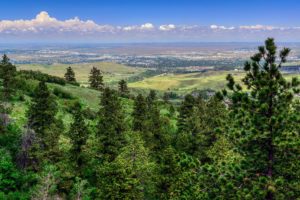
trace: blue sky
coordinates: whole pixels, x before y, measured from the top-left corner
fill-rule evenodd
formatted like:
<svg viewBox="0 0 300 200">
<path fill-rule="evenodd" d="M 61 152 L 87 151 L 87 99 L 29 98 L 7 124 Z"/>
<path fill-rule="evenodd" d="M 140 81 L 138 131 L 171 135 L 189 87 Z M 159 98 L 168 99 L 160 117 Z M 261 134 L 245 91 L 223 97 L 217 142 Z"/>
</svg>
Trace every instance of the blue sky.
<svg viewBox="0 0 300 200">
<path fill-rule="evenodd" d="M 105 23 L 109 24 L 120 25 L 144 23 L 150 21 L 156 24 L 165 23 L 188 24 L 198 24 L 200 23 L 204 25 L 217 24 L 232 26 L 237 25 L 260 24 L 283 26 L 300 26 L 300 0 L 6 0 L 1 3 L 0 19 L 30 19 L 41 11 L 47 11 L 52 15 L 60 19 L 68 19 L 72 17 L 77 16 L 83 19 L 92 19 L 98 23 Z"/>
<path fill-rule="evenodd" d="M 0 21 L 0 36 L 4 36 L 5 40 L 9 39 L 26 40 L 41 40 L 46 37 L 49 40 L 57 39 L 62 40 L 66 37 L 72 36 L 72 40 L 79 39 L 93 41 L 100 41 L 104 40 L 113 41 L 131 41 L 135 40 L 140 41 L 148 40 L 153 41 L 163 41 L 167 40 L 174 41 L 198 41 L 202 40 L 206 41 L 252 41 L 269 35 L 278 37 L 283 41 L 300 41 L 300 1 L 298 0 L 146 0 L 26 0 L 5 0 L 1 4 L 0 20 L 9 20 L 6 22 Z M 43 10 L 47 14 L 44 21 L 38 23 L 34 21 Z M 68 20 L 73 19 L 79 17 L 80 22 L 64 23 Z M 92 21 L 97 25 L 86 24 L 88 20 Z M 165 31 L 172 31 L 171 38 Z M 76 30 L 71 30 L 70 26 L 77 26 Z M 58 20 L 55 23 L 52 19 Z M 147 33 L 145 30 L 152 31 Z M 242 33 L 245 30 L 246 35 Z M 110 27 L 102 27 L 105 25 Z M 250 35 L 249 30 L 252 31 Z"/>
</svg>

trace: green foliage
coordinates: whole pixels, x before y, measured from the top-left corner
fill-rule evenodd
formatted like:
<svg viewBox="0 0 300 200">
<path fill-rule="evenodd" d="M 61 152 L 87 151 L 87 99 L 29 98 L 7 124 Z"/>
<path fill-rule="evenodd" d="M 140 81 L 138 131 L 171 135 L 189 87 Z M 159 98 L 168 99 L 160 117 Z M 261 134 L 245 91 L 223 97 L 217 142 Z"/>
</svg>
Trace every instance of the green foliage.
<svg viewBox="0 0 300 200">
<path fill-rule="evenodd" d="M 16 68 L 10 61 L 6 54 L 4 54 L 2 58 L 2 60 L 0 64 L 0 78 L 4 79 L 3 80 L 3 99 L 7 101 L 9 100 L 11 96 L 15 89 L 14 86 L 14 79 L 16 75 Z"/>
<path fill-rule="evenodd" d="M 55 87 L 53 90 L 53 94 L 60 98 L 67 99 L 74 99 L 73 95 L 67 91 L 66 91 L 63 89 L 59 87 Z"/>
<path fill-rule="evenodd" d="M 99 147 L 101 156 L 101 160 L 110 161 L 114 160 L 117 156 L 120 150 L 124 145 L 124 132 L 126 129 L 124 114 L 122 110 L 121 103 L 119 98 L 117 92 L 108 88 L 105 88 L 102 94 L 101 99 L 99 114 L 99 121 L 97 126 L 98 128 L 97 133 L 96 133 L 99 140 Z"/>
<path fill-rule="evenodd" d="M 292 108 L 293 96 L 294 92 L 299 92 L 298 88 L 299 82 L 295 79 L 291 82 L 287 82 L 283 77 L 280 71 L 282 64 L 286 62 L 286 58 L 290 51 L 289 49 L 285 48 L 279 52 L 279 63 L 277 63 L 277 49 L 273 39 L 269 38 L 266 41 L 264 46 L 258 48 L 258 53 L 251 57 L 251 61 L 245 63 L 244 70 L 247 72 L 243 82 L 251 92 L 244 92 L 239 84 L 236 84 L 232 76 L 228 75 L 228 88 L 234 93 L 228 98 L 231 102 L 231 115 L 232 125 L 227 126 L 226 134 L 235 147 L 245 158 L 244 162 L 245 171 L 248 181 L 242 185 L 241 191 L 247 190 L 252 196 L 257 192 L 261 193 L 261 198 L 272 199 L 294 199 L 300 194 L 297 188 L 297 182 L 289 177 L 296 177 L 300 175 L 298 170 L 300 166 L 297 157 L 299 154 L 299 126 L 294 123 L 299 123 L 299 114 Z M 288 187 L 290 192 L 285 192 Z M 281 184 L 277 184 L 279 179 Z"/>
<path fill-rule="evenodd" d="M 193 123 L 190 118 L 192 117 L 194 109 L 195 102 L 195 98 L 191 95 L 189 94 L 185 96 L 185 97 L 181 104 L 179 111 L 178 124 L 178 131 L 181 132 L 188 132 L 188 133 L 193 131 L 193 127 L 191 127 L 189 123 Z"/>
<path fill-rule="evenodd" d="M 100 186 L 99 197 L 102 199 L 144 199 L 145 195 L 149 195 L 153 186 L 152 178 L 155 165 L 154 163 L 150 161 L 148 150 L 145 148 L 142 140 L 138 133 L 133 132 L 126 135 L 126 141 L 127 145 L 122 148 L 119 154 L 114 161 L 108 163 L 104 163 L 99 169 L 100 182 Z"/>
<path fill-rule="evenodd" d="M 53 165 L 45 165 L 43 169 L 39 176 L 39 179 L 37 185 L 33 189 L 31 193 L 32 193 L 32 195 L 31 199 L 37 200 L 40 199 L 53 199 L 58 196 L 57 193 L 58 177 L 59 179 L 60 173 L 57 168 Z"/>
<path fill-rule="evenodd" d="M 36 88 L 34 96 L 32 100 L 32 103 L 27 113 L 28 119 L 28 125 L 38 133 L 41 133 L 51 125 L 55 120 L 55 115 L 57 111 L 57 105 L 52 96 L 45 82 L 40 82 L 37 88 Z"/>
<path fill-rule="evenodd" d="M 40 81 L 44 81 L 49 83 L 53 83 L 61 85 L 65 85 L 66 83 L 66 81 L 62 78 L 55 76 L 50 75 L 45 73 L 39 72 L 41 71 L 25 70 L 21 70 L 19 71 L 18 72 L 18 76 L 21 78 L 26 79 L 30 79 Z"/>
<path fill-rule="evenodd" d="M 70 127 L 69 134 L 68 134 L 71 140 L 72 147 L 70 151 L 71 157 L 71 161 L 75 163 L 75 168 L 78 175 L 81 175 L 81 170 L 84 164 L 84 155 L 82 154 L 83 148 L 86 143 L 89 133 L 89 131 L 85 122 L 84 119 L 81 106 L 79 103 L 78 103 L 73 106 L 73 116 L 74 120 Z"/>
<path fill-rule="evenodd" d="M 42 162 L 54 162 L 58 160 L 59 154 L 58 141 L 60 133 L 62 132 L 64 128 L 62 122 L 56 119 L 55 116 L 57 112 L 57 104 L 53 98 L 45 82 L 40 82 L 36 89 L 35 94 L 29 109 L 27 113 L 28 119 L 28 127 L 34 130 L 35 134 L 30 151 L 31 156 L 34 163 L 39 164 Z M 31 166 L 35 168 L 38 166 Z"/>
<path fill-rule="evenodd" d="M 7 193 L 10 191 L 16 191 L 18 188 L 20 183 L 22 182 L 21 178 L 21 173 L 17 170 L 15 165 L 13 162 L 11 155 L 4 149 L 0 149 L 0 156 L 1 154 L 0 161 L 0 191 L 6 193 Z"/>
<path fill-rule="evenodd" d="M 160 98 L 162 93 L 157 94 L 153 89 L 146 98 L 140 93 L 132 100 L 129 95 L 126 81 L 121 81 L 119 92 L 109 88 L 103 89 L 102 74 L 96 68 L 92 69 L 90 76 L 91 89 L 68 84 L 62 85 L 58 79 L 34 71 L 18 72 L 17 76 L 11 75 L 14 81 L 11 97 L 0 103 L 0 199 L 150 199 L 208 199 L 296 199 L 300 197 L 299 188 L 300 165 L 299 154 L 300 106 L 299 99 L 294 97 L 299 91 L 299 81 L 294 78 L 287 82 L 280 73 L 281 64 L 285 63 L 290 49 L 284 49 L 277 55 L 273 39 L 268 39 L 263 47 L 259 47 L 258 53 L 251 57 L 251 61 L 245 63 L 245 76 L 242 84 L 237 84 L 231 74 L 227 78 L 229 91 L 225 90 L 213 96 L 213 91 L 194 92 L 185 96 L 182 102 L 175 101 L 169 102 L 173 97 L 180 98 L 171 92 L 165 93 L 163 102 Z M 2 71 L 5 62 L 12 69 L 6 56 L 0 65 Z M 203 79 L 204 77 L 192 73 L 193 79 Z M 70 75 L 75 79 L 74 70 Z"/>
<path fill-rule="evenodd" d="M 147 126 L 146 128 L 147 113 L 148 109 L 147 108 L 147 104 L 145 98 L 140 94 L 135 98 L 134 105 L 134 109 L 132 114 L 133 120 L 133 130 L 136 131 L 141 131 L 146 130 Z"/>
<path fill-rule="evenodd" d="M 104 87 L 103 78 L 101 71 L 95 67 L 94 66 L 91 70 L 89 78 L 90 87 L 97 90 L 103 90 Z"/>
<path fill-rule="evenodd" d="M 126 81 L 122 79 L 123 80 L 120 80 L 118 84 L 119 86 L 118 85 L 119 92 L 122 97 L 128 97 L 129 93 L 129 92 L 128 88 L 127 83 Z"/>
<path fill-rule="evenodd" d="M 64 76 L 66 81 L 69 83 L 74 84 L 76 84 L 75 72 L 73 71 L 72 67 L 69 66 L 66 70 L 67 70 Z"/>
</svg>

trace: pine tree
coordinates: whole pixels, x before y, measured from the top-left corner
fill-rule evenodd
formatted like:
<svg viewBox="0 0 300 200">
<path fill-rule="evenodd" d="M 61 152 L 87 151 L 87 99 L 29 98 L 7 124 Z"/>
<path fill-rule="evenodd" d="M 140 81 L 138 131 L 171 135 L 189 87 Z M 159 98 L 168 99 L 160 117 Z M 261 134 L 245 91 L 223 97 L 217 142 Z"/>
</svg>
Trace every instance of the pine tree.
<svg viewBox="0 0 300 200">
<path fill-rule="evenodd" d="M 103 161 L 113 161 L 119 153 L 120 149 L 124 144 L 124 132 L 126 129 L 121 103 L 116 91 L 112 90 L 108 88 L 105 88 L 102 94 L 101 99 L 99 114 L 98 130 L 97 135 L 99 139 L 100 151 L 101 156 Z"/>
<path fill-rule="evenodd" d="M 54 119 L 57 112 L 57 105 L 50 92 L 45 82 L 40 82 L 35 91 L 33 99 L 29 109 L 27 113 L 28 119 L 28 127 L 35 131 L 35 136 L 33 144 L 30 150 L 32 159 L 37 163 L 57 160 L 59 152 L 58 145 L 59 134 L 63 131 L 63 126 L 61 121 Z M 37 167 L 36 165 L 32 167 Z"/>
<path fill-rule="evenodd" d="M 148 111 L 146 102 L 144 97 L 140 94 L 136 97 L 136 98 L 134 102 L 134 109 L 132 114 L 133 118 L 133 130 L 136 131 L 145 131 L 147 127 L 146 128 L 147 112 Z"/>
<path fill-rule="evenodd" d="M 129 93 L 128 86 L 127 87 L 127 82 L 124 80 L 120 80 L 118 84 L 119 84 L 119 92 L 122 97 L 128 97 Z"/>
<path fill-rule="evenodd" d="M 154 90 L 150 90 L 150 91 L 146 99 L 148 106 L 148 107 L 152 107 L 150 106 L 154 104 L 152 103 L 157 99 L 157 95 L 155 91 Z"/>
<path fill-rule="evenodd" d="M 69 134 L 68 134 L 71 140 L 72 146 L 71 151 L 70 149 L 71 159 L 74 163 L 75 161 L 75 167 L 77 174 L 81 175 L 81 170 L 84 163 L 83 150 L 83 148 L 86 143 L 89 133 L 89 131 L 84 119 L 81 106 L 78 102 L 73 107 L 73 116 L 74 120 L 70 127 Z"/>
<path fill-rule="evenodd" d="M 10 61 L 6 54 L 4 54 L 2 58 L 2 60 L 0 64 L 0 76 L 3 80 L 3 100 L 8 101 L 12 94 L 14 90 L 14 78 L 16 74 L 16 68 Z"/>
<path fill-rule="evenodd" d="M 69 66 L 66 70 L 67 70 L 64 76 L 66 81 L 70 83 L 75 83 L 76 82 L 75 73 L 72 68 L 72 67 Z"/>
<path fill-rule="evenodd" d="M 237 151 L 244 156 L 244 161 L 242 167 L 245 171 L 243 175 L 245 181 L 236 186 L 240 192 L 248 198 L 267 199 L 295 199 L 300 196 L 299 185 L 299 181 L 296 177 L 300 177 L 299 170 L 300 165 L 299 158 L 299 130 L 296 124 L 299 123 L 299 114 L 292 108 L 294 92 L 298 92 L 299 81 L 294 77 L 291 82 L 286 81 L 282 75 L 280 69 L 285 61 L 291 49 L 285 48 L 280 51 L 277 63 L 277 48 L 272 38 L 268 38 L 265 42 L 265 46 L 260 46 L 257 53 L 251 57 L 251 62 L 246 62 L 244 68 L 246 75 L 242 82 L 247 86 L 249 92 L 245 92 L 239 84 L 236 84 L 232 75 L 228 75 L 228 88 L 232 91 L 232 95 L 229 95 L 232 124 L 232 126 L 228 125 L 226 133 L 229 141 L 233 142 Z M 226 90 L 222 94 L 227 95 Z M 231 180 L 233 182 L 238 180 Z"/>
<path fill-rule="evenodd" d="M 28 123 L 29 127 L 36 131 L 37 133 L 41 133 L 46 129 L 55 121 L 55 117 L 57 110 L 57 106 L 45 82 L 41 81 L 35 91 L 34 96 L 32 100 L 32 103 L 27 113 L 28 119 Z"/>
<path fill-rule="evenodd" d="M 154 174 L 155 164 L 150 160 L 148 149 L 144 147 L 143 141 L 138 133 L 132 132 L 134 133 L 126 133 L 126 145 L 120 151 L 120 153 L 112 163 L 106 163 L 100 167 L 101 171 L 100 171 L 103 178 L 99 180 L 101 185 L 99 189 L 99 195 L 100 199 L 147 199 L 153 191 L 153 185 L 152 178 Z"/>
<path fill-rule="evenodd" d="M 97 90 L 103 90 L 104 87 L 103 78 L 101 71 L 95 67 L 94 66 L 91 70 L 89 78 L 90 87 Z"/>
<path fill-rule="evenodd" d="M 183 100 L 179 109 L 178 127 L 178 132 L 182 133 L 183 132 L 187 133 L 191 133 L 193 128 L 193 127 L 190 126 L 191 118 L 193 115 L 195 103 L 195 98 L 191 95 L 189 94 L 185 96 L 184 100 Z"/>
</svg>

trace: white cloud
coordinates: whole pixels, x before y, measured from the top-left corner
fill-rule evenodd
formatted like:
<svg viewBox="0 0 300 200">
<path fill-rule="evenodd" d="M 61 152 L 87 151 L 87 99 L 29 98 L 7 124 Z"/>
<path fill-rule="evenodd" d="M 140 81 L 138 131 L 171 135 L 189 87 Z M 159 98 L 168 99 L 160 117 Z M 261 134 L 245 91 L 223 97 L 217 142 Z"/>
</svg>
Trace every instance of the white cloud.
<svg viewBox="0 0 300 200">
<path fill-rule="evenodd" d="M 174 29 L 177 27 L 173 24 L 168 24 L 170 25 L 161 25 L 159 28 L 159 30 L 165 31 L 169 31 Z"/>
<path fill-rule="evenodd" d="M 240 29 L 253 30 L 271 30 L 278 29 L 278 27 L 269 26 L 259 25 L 251 25 L 249 26 L 240 26 Z"/>
<path fill-rule="evenodd" d="M 140 29 L 143 30 L 150 30 L 154 29 L 154 25 L 150 23 L 146 23 L 146 24 L 141 25 Z"/>
<path fill-rule="evenodd" d="M 200 41 L 256 41 L 265 39 L 267 37 L 274 37 L 277 39 L 287 41 L 300 41 L 300 27 L 278 27 L 267 25 L 250 25 L 236 26 L 212 25 L 208 26 L 194 25 L 187 25 L 163 24 L 156 27 L 151 22 L 139 25 L 117 26 L 99 24 L 91 20 L 82 20 L 77 17 L 65 20 L 60 20 L 50 16 L 47 12 L 43 11 L 38 14 L 35 18 L 27 20 L 22 19 L 18 20 L 0 20 L 0 40 L 5 42 L 9 41 L 26 40 L 38 40 L 42 41 L 46 39 L 53 41 L 58 40 L 63 41 L 67 40 L 78 41 L 141 41 Z"/>
<path fill-rule="evenodd" d="M 215 25 L 211 25 L 210 27 L 211 29 L 215 29 L 228 30 L 233 30 L 236 28 L 232 26 L 230 27 L 221 26 Z"/>
<path fill-rule="evenodd" d="M 57 20 L 56 18 L 50 17 L 48 13 L 42 10 L 34 19 L 30 20 L 4 20 L 0 21 L 0 33 L 10 32 L 14 33 L 23 32 L 44 33 L 51 32 L 73 32 L 71 31 L 78 32 L 90 32 L 113 31 L 115 27 L 107 25 L 99 25 L 94 22 L 90 20 L 84 21 L 81 20 L 77 17 L 68 20 L 62 21 Z"/>
<path fill-rule="evenodd" d="M 122 28 L 124 31 L 136 31 L 147 30 L 151 30 L 155 29 L 154 25 L 150 23 L 147 23 L 143 24 L 140 26 L 135 25 L 131 26 L 126 26 Z"/>
</svg>

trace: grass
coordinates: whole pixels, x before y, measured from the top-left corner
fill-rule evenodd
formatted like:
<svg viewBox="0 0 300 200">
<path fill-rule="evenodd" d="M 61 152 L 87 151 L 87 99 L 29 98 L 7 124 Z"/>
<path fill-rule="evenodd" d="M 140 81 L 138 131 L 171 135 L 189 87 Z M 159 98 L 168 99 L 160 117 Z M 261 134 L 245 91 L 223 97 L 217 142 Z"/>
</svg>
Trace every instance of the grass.
<svg viewBox="0 0 300 200">
<path fill-rule="evenodd" d="M 83 87 L 81 87 L 70 85 L 63 86 L 55 84 L 48 84 L 49 86 L 49 88 L 56 88 L 54 87 L 60 88 L 65 91 L 69 93 L 74 97 L 80 100 L 81 102 L 82 103 L 93 110 L 97 110 L 99 107 L 100 97 L 100 93 L 99 91 Z"/>
<path fill-rule="evenodd" d="M 97 62 L 95 63 L 91 63 L 73 64 L 67 65 L 69 64 L 56 64 L 50 65 L 32 64 L 28 64 L 20 65 L 19 64 L 18 69 L 26 70 L 30 70 L 41 71 L 41 72 L 60 77 L 64 77 L 65 72 L 67 67 L 70 66 L 72 67 L 75 73 L 77 81 L 82 84 L 85 85 L 87 84 L 90 71 L 93 66 L 96 67 L 102 71 L 104 75 L 104 81 L 108 84 L 118 81 L 122 79 L 126 79 L 130 77 L 138 74 L 143 72 L 144 70 L 145 69 L 136 68 L 114 63 L 102 62 Z"/>
<path fill-rule="evenodd" d="M 234 77 L 236 82 L 241 83 L 241 79 L 244 77 L 245 73 L 237 71 L 210 71 L 208 72 L 202 72 L 182 74 L 178 74 L 168 73 L 159 75 L 144 79 L 144 80 L 132 83 L 129 84 L 129 87 L 137 89 L 152 89 L 161 91 L 165 91 L 170 90 L 180 93 L 185 93 L 190 92 L 194 90 L 202 90 L 207 89 L 220 90 L 225 88 L 227 83 L 226 78 L 227 74 L 231 73 Z M 286 79 L 290 81 L 292 77 L 298 76 L 300 78 L 300 74 L 285 74 Z"/>
<path fill-rule="evenodd" d="M 171 90 L 183 93 L 198 89 L 202 90 L 203 89 L 213 89 L 218 90 L 224 88 L 226 83 L 226 75 L 230 72 L 226 71 L 212 71 L 210 72 L 199 73 L 177 74 L 169 74 L 169 73 L 156 76 L 148 78 L 138 82 L 130 83 L 129 86 L 133 88 L 152 89 L 163 91 Z M 240 81 L 244 73 L 238 72 L 232 72 L 236 79 Z"/>
</svg>

